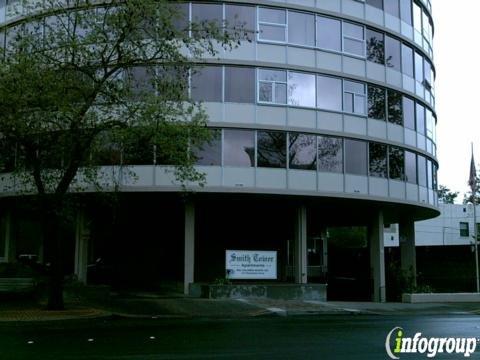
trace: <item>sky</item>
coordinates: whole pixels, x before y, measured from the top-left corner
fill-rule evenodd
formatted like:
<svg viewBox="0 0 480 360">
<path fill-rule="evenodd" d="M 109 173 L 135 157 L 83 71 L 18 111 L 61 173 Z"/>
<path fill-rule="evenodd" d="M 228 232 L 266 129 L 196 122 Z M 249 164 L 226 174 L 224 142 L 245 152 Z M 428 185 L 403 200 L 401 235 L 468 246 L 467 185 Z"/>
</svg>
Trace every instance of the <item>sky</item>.
<svg viewBox="0 0 480 360">
<path fill-rule="evenodd" d="M 480 60 L 480 48 L 478 44 L 480 4 L 480 0 L 458 0 L 454 1 L 440 0 L 432 0 L 432 10 L 435 28 L 434 37 L 434 61 L 437 72 L 435 85 L 436 97 L 436 109 L 438 117 L 437 128 L 437 139 L 438 147 L 437 154 L 439 161 L 439 184 L 460 192 L 456 202 L 462 202 L 463 194 L 468 191 L 468 182 L 471 156 L 471 145 L 473 141 L 476 169 L 480 170 L 480 112 L 471 107 L 471 103 L 480 105 L 480 69 L 478 65 Z"/>
</svg>

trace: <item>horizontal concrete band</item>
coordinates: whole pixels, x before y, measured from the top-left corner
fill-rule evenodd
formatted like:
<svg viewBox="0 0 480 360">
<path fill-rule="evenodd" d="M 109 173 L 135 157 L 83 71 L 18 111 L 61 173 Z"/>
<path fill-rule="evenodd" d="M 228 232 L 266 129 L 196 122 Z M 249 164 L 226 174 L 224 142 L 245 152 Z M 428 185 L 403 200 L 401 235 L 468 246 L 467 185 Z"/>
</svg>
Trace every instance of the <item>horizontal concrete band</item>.
<svg viewBox="0 0 480 360">
<path fill-rule="evenodd" d="M 407 303 L 449 303 L 476 302 L 480 302 L 480 293 L 419 293 L 417 294 L 403 294 L 402 298 L 402 302 Z"/>
</svg>

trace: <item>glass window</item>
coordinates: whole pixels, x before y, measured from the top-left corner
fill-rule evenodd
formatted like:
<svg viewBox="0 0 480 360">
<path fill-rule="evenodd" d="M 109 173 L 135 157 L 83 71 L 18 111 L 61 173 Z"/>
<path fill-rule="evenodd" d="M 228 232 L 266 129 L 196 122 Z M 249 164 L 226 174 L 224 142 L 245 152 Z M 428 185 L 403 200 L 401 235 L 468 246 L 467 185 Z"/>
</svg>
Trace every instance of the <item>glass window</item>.
<svg viewBox="0 0 480 360">
<path fill-rule="evenodd" d="M 212 4 L 204 3 L 198 4 L 192 3 L 192 20 L 197 23 L 205 21 L 209 22 L 213 21 L 217 22 L 218 26 L 222 24 L 223 14 L 223 8 L 221 4 Z"/>
<path fill-rule="evenodd" d="M 343 51 L 347 53 L 361 56 L 365 56 L 365 40 L 364 27 L 362 26 L 347 22 L 343 22 Z"/>
<path fill-rule="evenodd" d="M 401 53 L 401 42 L 388 36 L 385 36 L 385 55 L 387 68 L 388 67 L 401 72 L 401 60 L 402 62 Z"/>
<path fill-rule="evenodd" d="M 389 149 L 389 178 L 397 180 L 404 180 L 404 176 L 405 168 L 404 170 L 405 163 L 404 150 L 400 148 L 391 146 Z"/>
<path fill-rule="evenodd" d="M 322 76 L 318 75 L 317 78 L 317 107 L 322 109 L 342 111 L 342 80 L 340 79 L 326 76 Z"/>
<path fill-rule="evenodd" d="M 221 131 L 216 129 L 212 131 L 211 129 L 212 133 L 210 141 L 198 146 L 194 148 L 193 152 L 196 159 L 196 165 L 211 166 L 221 166 Z"/>
<path fill-rule="evenodd" d="M 427 176 L 428 188 L 433 189 L 433 183 L 432 162 L 429 160 L 427 160 Z"/>
<path fill-rule="evenodd" d="M 257 166 L 261 167 L 278 168 L 286 168 L 286 132 L 264 131 L 257 131 Z"/>
<path fill-rule="evenodd" d="M 318 146 L 318 171 L 323 172 L 328 172 L 343 173 L 343 142 L 341 138 L 322 136 L 317 136 Z"/>
<path fill-rule="evenodd" d="M 289 133 L 289 168 L 293 169 L 316 170 L 317 165 L 316 164 L 317 151 L 316 150 L 316 136 L 312 135 L 303 134 L 297 133 Z"/>
<path fill-rule="evenodd" d="M 255 68 L 239 67 L 225 66 L 225 102 L 250 103 L 255 103 Z"/>
<path fill-rule="evenodd" d="M 315 107 L 316 96 L 315 81 L 315 75 L 311 74 L 292 72 L 288 72 L 288 104 L 298 106 Z"/>
<path fill-rule="evenodd" d="M 410 183 L 415 184 L 417 183 L 417 162 L 415 153 L 409 151 L 405 151 L 405 174 L 406 178 L 405 180 Z"/>
<path fill-rule="evenodd" d="M 366 40 L 367 56 L 367 60 L 380 64 L 385 64 L 385 52 L 384 37 L 383 33 L 378 32 L 367 28 L 366 33 Z"/>
<path fill-rule="evenodd" d="M 345 139 L 345 172 L 350 174 L 361 175 L 367 175 L 367 142 L 363 141 L 353 140 L 349 139 Z"/>
<path fill-rule="evenodd" d="M 385 121 L 386 97 L 385 90 L 384 88 L 368 85 L 368 117 L 373 119 Z"/>
<path fill-rule="evenodd" d="M 434 163 L 433 166 L 433 188 L 434 190 L 438 190 L 438 178 L 437 167 Z"/>
<path fill-rule="evenodd" d="M 296 44 L 310 46 L 315 46 L 315 18 L 313 14 L 301 13 L 303 12 L 288 11 L 288 42 L 292 44 Z"/>
<path fill-rule="evenodd" d="M 366 4 L 377 8 L 383 10 L 383 0 L 366 0 Z"/>
<path fill-rule="evenodd" d="M 469 237 L 469 223 L 467 222 L 461 222 L 459 223 L 460 235 L 462 237 Z"/>
<path fill-rule="evenodd" d="M 359 114 L 365 114 L 366 101 L 365 96 L 365 84 L 357 82 L 350 81 L 344 80 L 344 98 L 343 109 L 344 111 Z"/>
<path fill-rule="evenodd" d="M 258 96 L 259 102 L 265 102 L 282 104 L 286 104 L 287 100 L 287 78 L 286 71 L 280 70 L 259 69 L 258 74 L 259 81 Z"/>
<path fill-rule="evenodd" d="M 387 146 L 383 144 L 375 143 L 371 142 L 369 145 L 369 172 L 370 176 L 387 178 Z"/>
<path fill-rule="evenodd" d="M 319 48 L 333 50 L 337 51 L 341 51 L 341 21 L 326 17 L 317 16 L 317 45 Z"/>
<path fill-rule="evenodd" d="M 254 131 L 247 130 L 225 129 L 224 132 L 224 166 L 253 167 L 255 164 L 255 140 Z"/>
<path fill-rule="evenodd" d="M 418 133 L 425 135 L 425 110 L 424 106 L 423 106 L 418 103 L 416 105 L 416 129 Z"/>
<path fill-rule="evenodd" d="M 412 48 L 406 45 L 402 44 L 402 70 L 403 74 L 407 75 L 413 78 L 414 76 L 413 52 Z"/>
<path fill-rule="evenodd" d="M 241 34 L 240 39 L 247 40 L 251 41 L 256 37 L 254 36 L 256 27 L 255 24 L 255 16 L 256 8 L 252 6 L 238 5 L 233 5 L 225 4 L 225 13 L 226 25 L 229 30 L 233 33 Z"/>
<path fill-rule="evenodd" d="M 424 62 L 424 77 L 425 79 L 428 83 L 430 86 L 432 83 L 432 79 L 431 74 L 432 76 L 432 70 L 431 65 L 429 61 L 425 59 Z"/>
<path fill-rule="evenodd" d="M 127 75 L 132 97 L 138 99 L 150 93 L 154 92 L 154 87 L 152 82 L 154 74 L 154 67 L 137 66 L 127 69 Z"/>
<path fill-rule="evenodd" d="M 413 17 L 414 29 L 420 33 L 422 33 L 422 11 L 419 5 L 417 5 L 414 1 L 413 4 Z"/>
<path fill-rule="evenodd" d="M 427 137 L 433 140 L 433 134 L 434 122 L 434 118 L 432 112 L 428 109 L 426 109 L 426 133 Z"/>
<path fill-rule="evenodd" d="M 423 82 L 424 78 L 423 69 L 423 57 L 419 54 L 415 52 L 415 79 L 419 82 Z"/>
<path fill-rule="evenodd" d="M 222 67 L 218 66 L 207 66 L 202 68 L 196 69 L 197 71 L 192 75 L 191 80 L 191 93 L 193 101 L 201 101 L 222 102 Z"/>
<path fill-rule="evenodd" d="M 425 187 L 427 186 L 427 182 L 426 163 L 426 158 L 423 156 L 419 155 L 417 156 L 417 160 L 418 166 L 417 164 L 418 172 L 418 184 Z"/>
<path fill-rule="evenodd" d="M 386 12 L 398 18 L 400 18 L 400 11 L 399 4 L 399 0 L 384 0 L 385 12 Z"/>
<path fill-rule="evenodd" d="M 410 25 L 412 25 L 412 1 L 410 0 L 400 0 L 400 18 L 406 23 Z"/>
<path fill-rule="evenodd" d="M 410 129 L 415 130 L 415 103 L 411 98 L 404 96 L 403 97 L 403 123 L 405 127 Z"/>
<path fill-rule="evenodd" d="M 399 92 L 391 90 L 387 90 L 388 106 L 388 118 L 389 122 L 395 124 L 399 125 L 403 125 L 402 102 L 402 94 Z"/>
<path fill-rule="evenodd" d="M 187 3 L 178 3 L 174 5 L 178 12 L 176 17 L 173 21 L 173 26 L 176 30 L 185 32 L 189 30 L 189 4 Z"/>
<path fill-rule="evenodd" d="M 269 40 L 282 42 L 286 42 L 286 12 L 285 10 L 266 8 L 259 8 L 259 39 L 265 40 Z"/>
</svg>

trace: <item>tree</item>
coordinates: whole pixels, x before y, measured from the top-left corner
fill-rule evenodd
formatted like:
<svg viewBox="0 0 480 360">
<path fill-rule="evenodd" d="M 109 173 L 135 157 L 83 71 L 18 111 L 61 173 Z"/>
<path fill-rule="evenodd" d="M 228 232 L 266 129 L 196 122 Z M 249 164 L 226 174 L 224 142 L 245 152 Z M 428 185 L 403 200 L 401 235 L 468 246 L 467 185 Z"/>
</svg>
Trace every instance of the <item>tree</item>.
<svg viewBox="0 0 480 360">
<path fill-rule="evenodd" d="M 447 187 L 443 185 L 440 185 L 438 191 L 437 190 L 439 200 L 445 204 L 453 204 L 455 200 L 459 194 L 459 192 L 453 192 Z"/>
<path fill-rule="evenodd" d="M 244 30 L 232 27 L 226 31 L 215 22 L 189 23 L 182 15 L 182 5 L 162 0 L 106 0 L 100 4 L 87 0 L 46 0 L 42 2 L 26 0 L 18 2 L 15 10 L 26 20 L 2 27 L 7 34 L 4 60 L 0 68 L 0 129 L 2 149 L 16 154 L 11 174 L 4 176 L 13 186 L 9 190 L 12 194 L 34 195 L 42 215 L 46 253 L 51 264 L 48 308 L 63 309 L 61 250 L 62 244 L 61 223 L 73 193 L 86 189 L 101 190 L 118 189 L 116 174 L 100 172 L 99 167 L 108 159 L 116 166 L 121 159 L 126 164 L 132 163 L 150 144 L 157 158 L 176 164 L 175 175 L 180 182 L 195 181 L 201 183 L 203 176 L 194 169 L 195 156 L 194 149 L 210 139 L 206 126 L 207 117 L 200 104 L 194 102 L 187 96 L 189 74 L 195 70 L 194 65 L 206 56 L 214 57 L 220 49 L 234 47 Z"/>
</svg>

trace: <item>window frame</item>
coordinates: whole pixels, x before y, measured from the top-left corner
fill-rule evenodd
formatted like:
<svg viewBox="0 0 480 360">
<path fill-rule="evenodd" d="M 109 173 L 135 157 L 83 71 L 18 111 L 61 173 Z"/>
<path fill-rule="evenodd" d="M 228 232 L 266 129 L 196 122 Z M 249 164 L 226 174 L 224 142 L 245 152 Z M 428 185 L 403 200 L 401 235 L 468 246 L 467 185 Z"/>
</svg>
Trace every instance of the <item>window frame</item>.
<svg viewBox="0 0 480 360">
<path fill-rule="evenodd" d="M 342 20 L 341 33 L 341 41 L 342 53 L 351 56 L 363 59 L 366 59 L 366 39 L 365 41 L 366 33 L 366 26 L 362 24 L 355 23 L 350 21 L 346 21 Z M 362 43 L 363 54 L 361 55 L 349 52 L 345 50 L 345 39 L 351 40 L 357 42 Z M 350 24 L 362 28 L 363 35 L 363 39 L 359 39 L 352 36 L 346 35 L 345 32 L 344 28 L 345 24 Z"/>
<path fill-rule="evenodd" d="M 256 99 L 259 104 L 264 104 L 280 106 L 292 106 L 288 104 L 288 70 L 281 69 L 277 69 L 265 68 L 257 67 L 256 76 L 256 90 L 257 94 Z M 260 70 L 269 70 L 280 71 L 285 72 L 285 82 L 281 81 L 271 80 L 260 80 Z M 264 101 L 260 100 L 260 87 L 261 83 L 267 83 L 272 84 L 272 97 L 271 101 Z M 277 102 L 275 101 L 276 97 L 276 90 L 277 84 L 284 84 L 286 88 L 286 94 L 285 103 Z"/>
<path fill-rule="evenodd" d="M 264 6 L 257 6 L 256 23 L 257 36 L 256 37 L 258 42 L 264 42 L 282 44 L 288 44 L 288 13 L 287 9 L 283 9 L 279 8 Z M 260 13 L 261 9 L 269 9 L 273 10 L 282 11 L 285 13 L 285 24 L 263 21 L 260 18 Z M 283 28 L 284 32 L 284 40 L 283 41 L 268 39 L 261 38 L 261 25 L 265 25 L 274 27 Z"/>
</svg>

